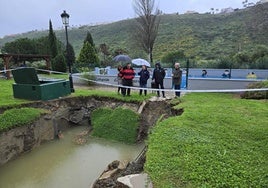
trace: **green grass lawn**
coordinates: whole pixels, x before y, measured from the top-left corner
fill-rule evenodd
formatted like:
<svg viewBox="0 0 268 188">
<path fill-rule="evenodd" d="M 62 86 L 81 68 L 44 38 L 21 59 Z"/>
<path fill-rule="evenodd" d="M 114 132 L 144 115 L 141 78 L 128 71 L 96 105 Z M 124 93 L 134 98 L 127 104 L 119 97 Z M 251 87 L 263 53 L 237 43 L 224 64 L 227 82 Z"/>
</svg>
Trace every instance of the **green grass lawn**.
<svg viewBox="0 0 268 188">
<path fill-rule="evenodd" d="M 135 101 L 140 102 L 144 100 L 144 99 L 148 99 L 151 95 L 146 96 L 139 96 L 137 92 L 132 92 L 132 96 L 130 97 L 123 97 L 120 95 L 118 95 L 116 91 L 105 91 L 95 90 L 94 87 L 88 87 L 86 90 L 85 88 L 79 89 L 75 88 L 75 93 L 73 93 L 69 96 L 65 96 L 67 97 L 84 96 L 93 96 L 106 97 L 118 99 L 125 101 L 133 102 Z M 29 100 L 17 99 L 13 97 L 12 85 L 14 82 L 13 78 L 9 80 L 1 79 L 0 80 L 0 86 L 1 84 L 0 91 L 0 107 L 9 106 L 15 106 L 24 103 L 35 102 Z M 57 74 L 49 75 L 45 75 L 41 74 L 43 75 L 39 75 L 39 77 L 57 78 L 64 79 L 68 79 L 68 75 L 61 75 Z"/>
<path fill-rule="evenodd" d="M 183 102 L 179 106 L 184 108 L 184 113 L 180 116 L 170 118 L 157 124 L 149 138 L 149 148 L 147 154 L 147 160 L 145 166 L 145 171 L 149 173 L 156 188 L 195 187 L 268 187 L 268 105 L 267 100 L 243 100 L 238 98 L 234 98 L 232 94 L 199 94 L 188 94 L 182 100 Z"/>
<path fill-rule="evenodd" d="M 47 113 L 46 111 L 42 109 L 30 108 L 22 108 L 16 109 L 18 108 L 12 108 L 14 109 L 7 110 L 2 114 L 0 114 L 0 132 L 5 131 L 12 128 L 26 125 L 32 122 L 42 115 L 42 114 Z"/>
<path fill-rule="evenodd" d="M 119 107 L 119 108 L 114 109 L 106 108 L 100 108 L 93 111 L 91 116 L 91 120 L 93 127 L 93 131 L 92 135 L 95 136 L 107 139 L 112 140 L 118 141 L 131 144 L 134 144 L 136 140 L 137 136 L 137 131 L 139 124 L 139 115 L 131 110 L 129 109 L 124 109 Z"/>
<path fill-rule="evenodd" d="M 14 80 L 12 79 L 8 80 L 2 79 L 0 79 L 0 86 L 1 84 L 0 91 L 0 107 L 7 106 L 11 106 L 28 102 L 30 101 L 19 99 L 14 99 L 12 89 L 12 85 L 14 82 Z"/>
</svg>

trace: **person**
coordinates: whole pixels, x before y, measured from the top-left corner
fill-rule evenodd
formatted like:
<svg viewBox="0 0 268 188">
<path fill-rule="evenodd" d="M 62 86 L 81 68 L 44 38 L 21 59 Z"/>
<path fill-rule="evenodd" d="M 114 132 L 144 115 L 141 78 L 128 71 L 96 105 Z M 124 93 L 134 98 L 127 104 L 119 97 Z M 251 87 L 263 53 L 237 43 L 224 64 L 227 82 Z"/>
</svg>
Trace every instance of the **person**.
<svg viewBox="0 0 268 188">
<path fill-rule="evenodd" d="M 223 78 L 229 78 L 230 76 L 229 70 L 226 69 L 222 75 Z"/>
<path fill-rule="evenodd" d="M 131 67 L 131 63 L 129 63 L 123 68 L 122 73 L 122 82 L 123 86 L 132 86 L 133 84 L 133 80 L 135 76 L 135 72 L 133 68 Z M 131 89 L 129 88 L 123 87 L 122 89 L 121 87 L 122 93 L 123 94 L 121 95 L 126 96 L 127 93 L 127 96 L 130 96 Z"/>
<path fill-rule="evenodd" d="M 204 68 L 204 70 L 202 70 L 202 75 L 200 75 L 204 78 L 207 77 L 207 72 Z"/>
<path fill-rule="evenodd" d="M 118 65 L 117 69 L 118 71 L 117 80 L 118 78 L 118 85 L 122 85 L 122 78 L 123 74 L 122 73 L 123 69 L 122 65 Z M 118 94 L 120 94 L 120 89 L 122 92 L 122 87 L 119 86 L 118 89 Z"/>
<path fill-rule="evenodd" d="M 160 85 L 161 90 L 162 89 L 164 89 L 164 79 L 166 74 L 164 69 L 162 68 L 160 63 L 158 61 L 155 65 L 155 68 L 153 72 L 152 81 L 153 83 L 154 81 L 156 87 L 158 90 Z M 166 92 L 162 91 L 163 98 L 165 98 L 165 93 Z M 160 93 L 159 90 L 157 92 L 157 96 L 160 97 Z"/>
<path fill-rule="evenodd" d="M 172 79 L 174 87 L 175 90 L 180 90 L 181 89 L 180 85 L 181 87 L 182 71 L 180 68 L 180 63 L 176 62 L 174 65 L 174 70 L 172 72 Z M 180 91 L 175 91 L 175 94 L 178 97 L 180 97 Z"/>
<path fill-rule="evenodd" d="M 142 69 L 141 70 L 138 74 L 140 77 L 139 81 L 140 85 L 141 88 L 148 88 L 147 87 L 147 81 L 150 77 L 150 75 L 149 71 L 148 71 L 146 66 L 144 65 L 142 65 Z M 147 90 L 145 89 L 144 92 L 145 97 L 147 94 Z M 140 90 L 139 94 L 142 95 L 142 91 L 144 90 L 141 89 Z"/>
</svg>

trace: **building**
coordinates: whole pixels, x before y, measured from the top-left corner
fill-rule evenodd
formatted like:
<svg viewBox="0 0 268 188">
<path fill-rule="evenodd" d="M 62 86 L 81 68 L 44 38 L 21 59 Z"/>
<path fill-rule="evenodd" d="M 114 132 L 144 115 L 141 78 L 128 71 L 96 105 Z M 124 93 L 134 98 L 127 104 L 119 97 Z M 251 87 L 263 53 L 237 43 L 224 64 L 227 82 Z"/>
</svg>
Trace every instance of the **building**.
<svg viewBox="0 0 268 188">
<path fill-rule="evenodd" d="M 234 9 L 231 7 L 227 7 L 229 8 L 225 8 L 221 9 L 221 12 L 219 12 L 225 14 L 234 12 Z"/>
</svg>

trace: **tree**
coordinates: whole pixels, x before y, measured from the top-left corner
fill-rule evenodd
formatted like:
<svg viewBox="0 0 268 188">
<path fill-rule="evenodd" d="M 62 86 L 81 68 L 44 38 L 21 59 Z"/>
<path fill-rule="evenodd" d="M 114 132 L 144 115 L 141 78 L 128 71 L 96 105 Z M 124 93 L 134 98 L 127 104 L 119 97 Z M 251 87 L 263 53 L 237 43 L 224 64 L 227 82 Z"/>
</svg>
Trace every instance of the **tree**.
<svg viewBox="0 0 268 188">
<path fill-rule="evenodd" d="M 70 43 L 66 44 L 68 45 L 66 50 L 68 51 L 65 52 L 66 62 L 69 63 L 71 64 L 69 65 L 73 65 L 75 62 L 75 53 L 73 47 Z"/>
<path fill-rule="evenodd" d="M 22 39 L 18 39 L 12 42 L 6 43 L 2 48 L 2 52 L 7 53 L 24 54 L 37 54 L 37 52 L 36 43 L 32 40 L 28 38 L 20 38 Z"/>
<path fill-rule="evenodd" d="M 87 35 L 84 41 L 84 43 L 79 55 L 77 65 L 78 68 L 86 67 L 90 67 L 99 66 L 99 60 L 96 48 L 95 47 L 95 43 L 94 45 L 93 39 L 90 33 L 91 32 L 87 32 Z"/>
<path fill-rule="evenodd" d="M 87 32 L 87 35 L 84 41 L 84 43 L 89 42 L 95 49 L 95 46 L 92 36 L 90 32 Z"/>
<path fill-rule="evenodd" d="M 50 19 L 49 21 L 49 34 L 48 38 L 49 42 L 49 51 L 52 58 L 55 58 L 57 56 L 58 52 L 58 50 L 57 39 L 52 27 L 52 23 Z"/>
<path fill-rule="evenodd" d="M 77 65 L 79 68 L 86 67 L 90 67 L 99 66 L 99 59 L 97 55 L 93 46 L 87 41 L 86 41 L 83 46 L 80 52 L 78 59 Z"/>
<path fill-rule="evenodd" d="M 155 1 L 153 0 L 134 0 L 134 5 L 133 3 L 134 10 L 137 16 L 136 20 L 134 35 L 133 33 L 134 42 L 140 47 L 147 53 L 149 57 L 149 61 L 152 63 L 153 62 L 153 58 L 152 54 L 155 41 L 157 36 L 159 24 L 160 22 L 160 17 L 159 17 L 161 13 L 159 9 L 155 7 Z"/>
<path fill-rule="evenodd" d="M 233 68 L 249 68 L 249 65 L 251 61 L 249 54 L 247 51 L 243 51 L 236 53 L 233 57 L 233 58 L 236 64 L 235 65 Z"/>
<path fill-rule="evenodd" d="M 54 71 L 65 72 L 66 72 L 67 68 L 65 58 L 63 54 L 61 53 L 59 53 L 54 59 L 53 57 L 52 64 L 52 68 Z"/>
<path fill-rule="evenodd" d="M 24 38 L 18 39 L 14 41 L 7 43 L 2 47 L 2 52 L 8 53 L 23 54 L 49 54 L 49 47 L 48 36 L 44 36 L 46 37 L 43 37 L 35 39 Z"/>
<path fill-rule="evenodd" d="M 268 69 L 268 55 L 266 55 L 257 59 L 255 65 L 254 63 L 254 67 L 253 64 L 251 68 L 266 69 Z"/>
<path fill-rule="evenodd" d="M 210 8 L 211 12 L 211 14 L 214 14 L 214 8 Z"/>
<path fill-rule="evenodd" d="M 45 36 L 40 38 L 34 39 L 33 40 L 34 44 L 35 43 L 37 51 L 37 54 L 42 54 L 46 55 L 50 54 L 49 43 L 48 36 Z"/>
<path fill-rule="evenodd" d="M 109 49 L 109 47 L 104 43 L 102 44 L 100 44 L 99 49 L 100 53 L 103 54 L 103 62 L 102 60 L 101 65 L 105 65 L 104 66 L 108 65 L 107 58 L 110 54 Z"/>
<path fill-rule="evenodd" d="M 237 65 L 233 64 L 232 60 L 231 58 L 227 56 L 222 56 L 224 57 L 220 57 L 218 61 L 217 66 L 216 68 L 223 69 L 237 68 L 235 66 Z"/>
<path fill-rule="evenodd" d="M 178 51 L 174 52 L 171 52 L 165 55 L 165 56 L 160 60 L 168 66 L 173 67 L 173 66 L 176 61 L 180 61 L 184 59 L 185 57 L 185 55 L 183 51 Z"/>
<path fill-rule="evenodd" d="M 101 43 L 99 47 L 101 54 L 102 52 L 104 60 L 106 59 L 106 56 L 110 55 L 109 48 L 104 42 L 102 45 Z"/>
</svg>

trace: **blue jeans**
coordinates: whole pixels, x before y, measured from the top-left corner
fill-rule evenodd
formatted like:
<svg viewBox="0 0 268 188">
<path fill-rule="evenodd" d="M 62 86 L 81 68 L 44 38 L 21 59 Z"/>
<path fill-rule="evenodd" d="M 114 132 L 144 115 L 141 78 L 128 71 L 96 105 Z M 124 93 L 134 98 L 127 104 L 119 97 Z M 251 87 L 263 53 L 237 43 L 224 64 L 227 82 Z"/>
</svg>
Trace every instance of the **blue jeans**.
<svg viewBox="0 0 268 188">
<path fill-rule="evenodd" d="M 180 90 L 181 88 L 180 89 L 180 84 L 178 85 L 175 84 L 174 87 L 175 90 Z M 175 95 L 179 97 L 180 97 L 180 92 L 179 91 L 175 91 Z"/>
<path fill-rule="evenodd" d="M 140 88 L 146 88 L 147 88 L 147 84 L 140 84 Z M 144 95 L 148 94 L 147 93 L 147 90 L 144 90 L 144 91 Z M 140 95 L 142 95 L 142 91 L 143 91 L 142 89 L 140 89 Z"/>
</svg>

